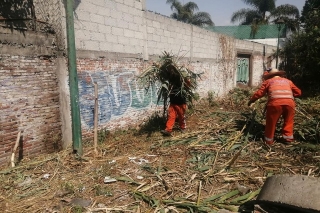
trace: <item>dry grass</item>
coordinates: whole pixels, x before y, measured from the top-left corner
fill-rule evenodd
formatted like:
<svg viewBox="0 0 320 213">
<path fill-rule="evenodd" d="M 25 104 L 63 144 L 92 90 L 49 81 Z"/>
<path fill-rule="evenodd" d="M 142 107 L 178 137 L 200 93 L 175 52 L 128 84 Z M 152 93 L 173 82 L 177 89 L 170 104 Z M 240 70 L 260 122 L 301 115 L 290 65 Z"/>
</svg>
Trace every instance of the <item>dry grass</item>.
<svg viewBox="0 0 320 213">
<path fill-rule="evenodd" d="M 224 100 L 215 100 L 212 96 L 209 100 L 203 100 L 196 104 L 195 108 L 189 112 L 187 120 L 188 126 L 188 132 L 182 133 L 175 131 L 173 137 L 162 137 L 159 132 L 163 125 L 163 120 L 156 115 L 141 126 L 140 131 L 134 130 L 123 130 L 107 135 L 104 142 L 98 145 L 98 154 L 94 153 L 91 142 L 84 144 L 84 155 L 81 157 L 74 155 L 71 149 L 49 155 L 44 155 L 32 160 L 25 159 L 13 168 L 3 169 L 0 173 L 1 188 L 0 205 L 2 212 L 140 212 L 216 212 L 220 209 L 226 209 L 236 212 L 240 205 L 255 198 L 267 177 L 276 174 L 300 174 L 319 177 L 319 153 L 315 140 L 310 144 L 304 141 L 297 145 L 287 146 L 278 143 L 272 148 L 264 146 L 261 141 L 263 126 L 263 101 L 255 105 L 255 109 L 251 109 L 246 106 L 248 91 L 234 91 Z M 306 115 L 313 123 L 318 124 L 314 117 L 308 114 L 313 109 L 303 110 L 299 108 L 304 115 L 297 114 L 297 119 L 307 120 Z M 104 178 L 108 177 L 117 179 L 114 183 L 104 183 Z M 303 133 L 308 139 L 317 137 Z M 301 121 L 296 124 L 297 131 L 302 131 L 299 127 Z"/>
</svg>

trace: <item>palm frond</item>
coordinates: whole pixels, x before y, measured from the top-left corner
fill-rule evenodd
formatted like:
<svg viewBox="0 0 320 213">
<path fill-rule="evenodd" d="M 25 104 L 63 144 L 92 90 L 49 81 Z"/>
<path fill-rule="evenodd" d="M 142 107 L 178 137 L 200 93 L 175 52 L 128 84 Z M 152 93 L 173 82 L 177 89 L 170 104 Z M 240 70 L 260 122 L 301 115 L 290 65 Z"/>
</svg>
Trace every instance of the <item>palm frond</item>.
<svg viewBox="0 0 320 213">
<path fill-rule="evenodd" d="M 262 17 L 259 12 L 259 11 L 247 8 L 245 9 L 241 9 L 233 13 L 231 18 L 231 22 L 233 22 L 233 23 L 238 21 L 239 22 L 243 25 L 246 24 L 250 24 L 256 19 L 262 19 Z"/>
<path fill-rule="evenodd" d="M 146 91 L 147 93 L 150 88 L 158 87 L 157 95 L 158 93 L 157 103 L 163 101 L 165 111 L 167 102 L 170 92 L 172 95 L 172 88 L 178 88 L 174 91 L 177 95 L 181 95 L 185 97 L 189 103 L 193 104 L 192 103 L 197 97 L 194 91 L 195 91 L 198 85 L 196 81 L 200 78 L 201 74 L 195 73 L 185 66 L 179 64 L 176 57 L 168 52 L 164 51 L 162 56 L 159 58 L 158 62 L 153 63 L 150 67 L 146 68 L 138 77 L 138 79 Z"/>
<path fill-rule="evenodd" d="M 199 9 L 197 4 L 193 2 L 187 2 L 186 4 L 182 4 L 179 0 L 167 0 L 166 2 L 167 4 L 171 4 L 171 9 L 174 13 L 171 14 L 170 17 L 183 22 L 196 25 L 199 26 L 207 26 L 205 25 L 212 26 L 213 22 L 209 14 L 209 13 L 204 12 L 196 13 L 194 12 L 199 10 Z"/>
<path fill-rule="evenodd" d="M 264 11 L 264 12 L 273 10 L 275 7 L 275 0 L 242 0 L 244 3 L 251 6 L 257 10 L 262 11 L 260 12 Z"/>
<path fill-rule="evenodd" d="M 199 26 L 213 26 L 214 24 L 209 13 L 205 12 L 197 12 L 199 13 L 195 13 L 192 18 L 191 23 L 192 24 Z"/>
<path fill-rule="evenodd" d="M 188 11 L 195 12 L 193 11 L 198 11 L 199 9 L 197 4 L 193 2 L 187 2 L 187 3 L 183 5 L 184 9 Z"/>
<path fill-rule="evenodd" d="M 271 16 L 276 18 L 283 17 L 293 18 L 298 19 L 300 17 L 300 13 L 298 8 L 296 6 L 288 4 L 284 4 L 286 5 L 281 5 L 276 8 L 272 11 L 271 12 Z"/>
<path fill-rule="evenodd" d="M 287 4 L 281 5 L 277 7 L 275 5 L 275 0 L 242 0 L 244 3 L 253 7 L 253 9 L 241 9 L 233 13 L 231 18 L 231 22 L 239 21 L 240 25 L 247 25 L 251 24 L 253 25 L 258 23 L 261 24 L 270 24 L 269 20 L 273 18 L 273 23 L 277 19 L 287 17 L 288 23 L 292 26 L 289 28 L 294 30 L 299 27 L 294 27 L 293 23 L 299 18 L 299 10 L 293 5 Z M 270 15 L 267 15 L 267 12 L 270 12 Z"/>
</svg>

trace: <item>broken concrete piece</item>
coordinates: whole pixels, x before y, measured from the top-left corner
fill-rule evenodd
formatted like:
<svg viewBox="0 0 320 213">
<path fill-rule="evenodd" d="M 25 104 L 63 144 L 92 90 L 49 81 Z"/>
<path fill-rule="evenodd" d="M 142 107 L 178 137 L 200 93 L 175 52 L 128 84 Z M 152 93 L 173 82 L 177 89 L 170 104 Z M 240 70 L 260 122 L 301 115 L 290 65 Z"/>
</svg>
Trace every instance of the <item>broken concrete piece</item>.
<svg viewBox="0 0 320 213">
<path fill-rule="evenodd" d="M 293 212 L 297 211 L 302 212 L 320 212 L 320 179 L 315 177 L 311 177 L 302 175 L 274 175 L 276 176 L 269 177 L 264 184 L 256 200 L 256 201 L 261 207 L 267 211 L 267 208 L 272 207 L 278 207 L 284 209 L 292 209 L 289 211 Z"/>
</svg>

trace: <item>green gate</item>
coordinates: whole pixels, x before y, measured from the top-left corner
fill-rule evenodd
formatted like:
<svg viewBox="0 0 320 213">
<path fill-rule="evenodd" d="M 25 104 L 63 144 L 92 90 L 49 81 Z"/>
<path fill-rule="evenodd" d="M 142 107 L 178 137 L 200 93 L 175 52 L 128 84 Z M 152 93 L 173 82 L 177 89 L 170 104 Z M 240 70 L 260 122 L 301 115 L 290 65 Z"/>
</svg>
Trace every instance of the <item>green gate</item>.
<svg viewBox="0 0 320 213">
<path fill-rule="evenodd" d="M 242 58 L 238 57 L 237 60 L 237 83 L 246 84 L 250 83 L 249 82 L 249 58 Z"/>
</svg>

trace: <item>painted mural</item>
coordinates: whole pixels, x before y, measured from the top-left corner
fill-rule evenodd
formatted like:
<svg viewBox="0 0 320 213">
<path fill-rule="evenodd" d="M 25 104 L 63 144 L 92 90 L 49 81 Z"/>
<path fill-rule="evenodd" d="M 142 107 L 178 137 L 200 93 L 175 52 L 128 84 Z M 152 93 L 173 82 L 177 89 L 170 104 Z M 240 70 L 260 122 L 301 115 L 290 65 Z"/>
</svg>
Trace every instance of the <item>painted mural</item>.
<svg viewBox="0 0 320 213">
<path fill-rule="evenodd" d="M 123 70 L 123 71 L 112 72 L 106 71 L 95 71 L 97 72 L 88 71 L 78 72 L 79 90 L 79 101 L 82 125 L 83 125 L 90 129 L 93 128 L 94 122 L 94 82 L 97 82 L 98 86 L 98 101 L 99 105 L 98 114 L 98 124 L 103 125 L 109 122 L 114 118 L 124 115 L 129 111 L 135 111 L 142 110 L 153 104 L 157 104 L 157 96 L 156 88 L 150 88 L 147 92 L 141 86 L 134 75 L 134 71 Z"/>
</svg>

